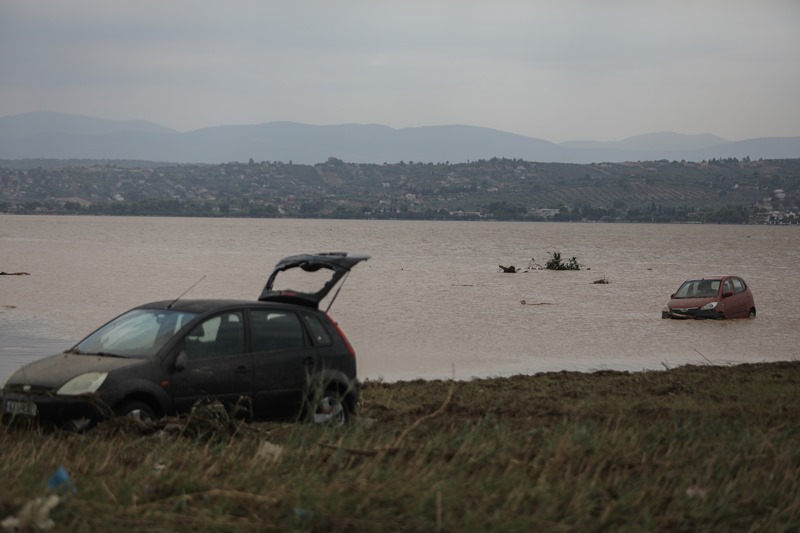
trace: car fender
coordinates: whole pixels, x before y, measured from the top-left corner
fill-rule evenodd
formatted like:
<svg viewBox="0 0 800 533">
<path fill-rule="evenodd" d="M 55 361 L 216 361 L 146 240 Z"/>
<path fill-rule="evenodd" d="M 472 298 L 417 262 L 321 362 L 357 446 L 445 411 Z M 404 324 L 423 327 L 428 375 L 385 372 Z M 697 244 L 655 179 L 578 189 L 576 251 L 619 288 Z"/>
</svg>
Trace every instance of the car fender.
<svg viewBox="0 0 800 533">
<path fill-rule="evenodd" d="M 312 393 L 315 391 L 323 391 L 327 389 L 332 385 L 347 395 L 353 402 L 357 402 L 360 386 L 358 380 L 349 378 L 344 372 L 334 369 L 323 369 L 310 377 L 308 385 L 308 392 Z"/>
</svg>

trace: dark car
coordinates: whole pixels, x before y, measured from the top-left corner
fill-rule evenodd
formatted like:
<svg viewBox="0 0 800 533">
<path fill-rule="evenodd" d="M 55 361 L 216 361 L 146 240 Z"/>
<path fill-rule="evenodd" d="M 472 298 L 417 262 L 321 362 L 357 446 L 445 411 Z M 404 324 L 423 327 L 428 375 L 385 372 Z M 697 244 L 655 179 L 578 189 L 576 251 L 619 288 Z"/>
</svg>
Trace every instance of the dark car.
<svg viewBox="0 0 800 533">
<path fill-rule="evenodd" d="M 244 406 L 250 418 L 261 419 L 304 417 L 317 422 L 345 422 L 357 408 L 359 397 L 355 351 L 328 311 L 319 308 L 321 301 L 356 264 L 369 256 L 329 253 L 288 257 L 277 263 L 258 300 L 165 300 L 141 305 L 111 320 L 65 352 L 23 366 L 10 377 L 3 388 L 3 410 L 4 416 L 42 419 L 83 426 L 110 415 L 130 415 L 148 419 L 189 412 L 196 401 L 206 398 Z M 315 292 L 275 288 L 278 275 L 291 272 L 324 279 L 323 287 Z"/>
<path fill-rule="evenodd" d="M 752 292 L 747 283 L 740 276 L 724 275 L 710 276 L 685 281 L 673 295 L 662 313 L 662 318 L 756 318 L 756 309 Z"/>
</svg>

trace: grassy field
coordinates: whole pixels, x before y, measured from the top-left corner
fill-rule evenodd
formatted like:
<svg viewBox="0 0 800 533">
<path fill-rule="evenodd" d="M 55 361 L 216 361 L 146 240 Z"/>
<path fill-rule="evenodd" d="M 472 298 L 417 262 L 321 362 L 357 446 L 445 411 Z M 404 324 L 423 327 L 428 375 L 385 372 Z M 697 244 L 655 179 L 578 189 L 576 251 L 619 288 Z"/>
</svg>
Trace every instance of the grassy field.
<svg viewBox="0 0 800 533">
<path fill-rule="evenodd" d="M 363 390 L 361 415 L 346 427 L 318 427 L 297 423 L 238 423 L 210 407 L 191 418 L 164 421 L 145 427 L 132 420 L 111 420 L 83 434 L 1 426 L 0 517 L 9 526 L 36 529 L 35 519 L 21 511 L 28 503 L 49 503 L 53 508 L 38 518 L 53 521 L 55 530 L 234 531 L 797 531 L 800 527 L 800 361 L 738 366 L 690 366 L 655 372 L 556 373 L 465 381 L 366 382 Z M 48 491 L 48 478 L 62 465 L 73 482 Z"/>
</svg>

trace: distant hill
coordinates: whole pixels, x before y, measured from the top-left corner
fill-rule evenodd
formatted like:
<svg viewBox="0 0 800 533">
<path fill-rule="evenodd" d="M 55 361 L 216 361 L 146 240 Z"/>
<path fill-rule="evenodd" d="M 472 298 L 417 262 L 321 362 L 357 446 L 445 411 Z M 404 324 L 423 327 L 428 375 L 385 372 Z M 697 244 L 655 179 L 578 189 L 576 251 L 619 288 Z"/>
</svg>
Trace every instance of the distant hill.
<svg viewBox="0 0 800 533">
<path fill-rule="evenodd" d="M 210 127 L 187 132 L 179 132 L 147 121 L 116 121 L 52 112 L 36 112 L 0 117 L 0 159 L 73 159 L 140 160 L 180 163 L 201 163 L 216 164 L 237 161 L 276 161 L 315 164 L 333 157 L 344 161 L 362 163 L 396 163 L 402 161 L 455 163 L 500 157 L 542 162 L 577 163 L 641 161 L 658 160 L 697 161 L 718 158 L 784 159 L 800 157 L 800 137 L 763 138 L 732 142 L 713 135 L 685 135 L 674 133 L 651 133 L 613 142 L 575 141 L 556 143 L 488 128 L 459 125 L 450 125 L 395 129 L 380 125 L 349 124 L 322 126 L 285 122 Z"/>
<path fill-rule="evenodd" d="M 564 147 L 586 149 L 602 149 L 631 150 L 647 152 L 657 152 L 691 150 L 716 147 L 731 142 L 722 138 L 711 134 L 687 135 L 668 132 L 660 132 L 633 136 L 620 141 L 568 141 L 559 144 Z"/>
<path fill-rule="evenodd" d="M 119 121 L 100 119 L 77 115 L 49 112 L 34 112 L 4 117 L 0 117 L 0 141 L 4 142 L 19 139 L 29 138 L 41 135 L 63 134 L 68 135 L 101 135 L 122 132 L 161 133 L 175 133 L 174 130 L 146 121 Z"/>
</svg>

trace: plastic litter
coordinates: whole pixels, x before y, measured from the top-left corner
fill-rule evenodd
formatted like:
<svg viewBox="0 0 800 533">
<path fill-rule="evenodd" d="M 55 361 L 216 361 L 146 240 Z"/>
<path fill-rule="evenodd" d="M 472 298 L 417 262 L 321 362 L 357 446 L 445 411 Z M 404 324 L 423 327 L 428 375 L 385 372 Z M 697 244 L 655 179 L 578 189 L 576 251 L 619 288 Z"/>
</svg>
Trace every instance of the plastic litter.
<svg viewBox="0 0 800 533">
<path fill-rule="evenodd" d="M 20 511 L 14 516 L 10 516 L 4 519 L 0 524 L 5 531 L 16 531 L 27 530 L 32 527 L 41 530 L 47 530 L 52 529 L 55 525 L 54 521 L 49 517 L 50 513 L 60 502 L 60 497 L 54 493 L 50 495 L 36 498 L 26 503 Z"/>
<path fill-rule="evenodd" d="M 685 492 L 688 498 L 697 498 L 701 499 L 705 497 L 707 492 L 706 490 L 702 488 L 697 484 L 694 484 L 687 488 Z"/>
<path fill-rule="evenodd" d="M 280 461 L 282 457 L 283 453 L 283 447 L 279 445 L 274 444 L 268 441 L 265 441 L 257 453 L 257 457 L 264 460 L 272 463 L 276 463 Z"/>
<path fill-rule="evenodd" d="M 60 465 L 48 479 L 47 484 L 47 495 L 33 499 L 26 503 L 16 515 L 6 517 L 0 524 L 4 531 L 22 531 L 31 529 L 46 530 L 52 529 L 55 525 L 54 521 L 50 518 L 50 512 L 59 505 L 64 495 L 58 493 L 76 492 L 76 488 L 66 469 Z"/>
<path fill-rule="evenodd" d="M 73 482 L 65 468 L 63 466 L 59 466 L 59 468 L 52 474 L 47 483 L 47 491 L 63 490 L 67 490 L 75 493 L 77 490 Z"/>
</svg>

